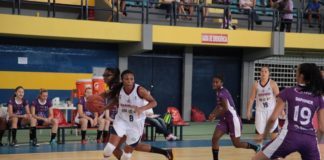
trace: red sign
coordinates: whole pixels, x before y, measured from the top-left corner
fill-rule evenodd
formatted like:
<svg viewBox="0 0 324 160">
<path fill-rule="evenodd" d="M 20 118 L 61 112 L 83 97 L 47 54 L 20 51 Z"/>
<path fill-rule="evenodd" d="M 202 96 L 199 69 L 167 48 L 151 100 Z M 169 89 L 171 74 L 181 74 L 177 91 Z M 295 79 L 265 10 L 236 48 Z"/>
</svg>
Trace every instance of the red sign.
<svg viewBox="0 0 324 160">
<path fill-rule="evenodd" d="M 227 44 L 228 42 L 228 35 L 226 34 L 204 34 L 203 32 L 201 39 L 202 39 L 202 43 L 218 43 Z"/>
</svg>

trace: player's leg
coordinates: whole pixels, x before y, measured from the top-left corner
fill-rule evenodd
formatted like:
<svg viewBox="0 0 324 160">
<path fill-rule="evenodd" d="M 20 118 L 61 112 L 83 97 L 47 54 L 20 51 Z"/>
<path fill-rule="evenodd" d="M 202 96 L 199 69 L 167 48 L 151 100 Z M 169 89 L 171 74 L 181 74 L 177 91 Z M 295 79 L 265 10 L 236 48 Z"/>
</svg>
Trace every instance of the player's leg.
<svg viewBox="0 0 324 160">
<path fill-rule="evenodd" d="M 258 145 L 260 145 L 261 148 L 263 144 L 263 137 L 264 131 L 267 121 L 267 117 L 265 111 L 256 111 L 255 115 L 255 119 L 256 135 L 255 140 Z"/>
<path fill-rule="evenodd" d="M 239 117 L 235 116 L 231 118 L 233 119 L 227 119 L 227 125 L 229 134 L 231 138 L 233 144 L 236 148 L 240 148 L 251 149 L 255 150 L 256 152 L 260 150 L 262 148 L 258 146 L 250 143 L 245 142 L 241 142 L 240 138 L 241 136 L 242 126 L 241 119 Z"/>
<path fill-rule="evenodd" d="M 7 128 L 7 122 L 5 117 L 0 117 L 0 147 L 3 146 L 2 142 L 2 138 L 4 133 Z"/>
<path fill-rule="evenodd" d="M 110 122 L 109 118 L 110 116 L 108 111 L 105 111 L 104 113 L 104 118 L 103 116 L 104 120 L 103 137 L 103 143 L 107 143 L 109 139 L 109 130 Z"/>
<path fill-rule="evenodd" d="M 103 117 L 104 116 L 99 116 L 98 120 L 98 124 L 97 137 L 96 139 L 98 144 L 102 142 L 101 139 L 101 135 L 102 137 L 103 130 L 105 126 L 105 121 Z"/>
<path fill-rule="evenodd" d="M 213 160 L 218 160 L 219 146 L 219 141 L 222 136 L 226 133 L 228 129 L 225 123 L 221 120 L 218 124 L 214 131 L 212 138 L 212 148 Z"/>
<path fill-rule="evenodd" d="M 81 132 L 81 144 L 86 144 L 87 143 L 85 137 L 86 139 L 86 133 L 88 125 L 89 120 L 85 118 L 80 118 Z"/>
<path fill-rule="evenodd" d="M 50 118 L 49 121 L 49 122 L 51 125 L 52 126 L 51 131 L 51 135 L 50 144 L 55 144 L 53 145 L 57 144 L 56 139 L 56 137 L 58 129 L 59 124 L 58 119 L 54 118 Z"/>
<path fill-rule="evenodd" d="M 30 144 L 33 146 L 39 146 L 39 144 L 37 142 L 37 134 L 36 129 L 37 123 L 37 119 L 32 117 L 30 120 Z"/>
<path fill-rule="evenodd" d="M 11 117 L 9 121 L 9 122 L 11 126 L 11 132 L 12 136 L 11 140 L 10 145 L 11 146 L 17 147 L 18 146 L 17 143 L 16 136 L 18 124 L 18 119 L 19 121 L 18 117 Z"/>
<path fill-rule="evenodd" d="M 118 120 L 118 119 L 114 121 L 114 124 L 111 130 L 111 135 L 110 133 L 109 141 L 106 145 L 104 149 L 104 154 L 103 152 L 104 160 L 107 159 L 112 156 L 114 151 L 119 144 L 121 139 L 122 139 L 125 134 L 126 136 L 126 131 L 128 127 L 127 123 L 126 123 L 121 120 Z"/>
<path fill-rule="evenodd" d="M 147 152 L 159 154 L 163 155 L 169 159 L 167 160 L 173 160 L 173 154 L 172 149 L 164 149 L 153 146 L 149 145 L 151 144 L 139 143 L 135 148 L 136 151 Z"/>
<path fill-rule="evenodd" d="M 278 136 L 279 128 L 278 129 L 279 123 L 279 119 L 277 119 L 274 124 L 271 130 L 270 131 L 271 134 L 270 135 L 271 140 L 273 140 Z M 268 112 L 267 110 L 267 122 L 271 116 L 273 112 L 273 110 L 269 110 Z"/>
</svg>

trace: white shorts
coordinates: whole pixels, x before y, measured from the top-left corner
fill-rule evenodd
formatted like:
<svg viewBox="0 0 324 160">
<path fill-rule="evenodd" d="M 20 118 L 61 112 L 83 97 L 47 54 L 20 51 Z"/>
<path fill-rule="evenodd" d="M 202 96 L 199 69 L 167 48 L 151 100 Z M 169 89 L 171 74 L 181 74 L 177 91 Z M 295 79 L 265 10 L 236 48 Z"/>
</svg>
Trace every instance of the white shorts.
<svg viewBox="0 0 324 160">
<path fill-rule="evenodd" d="M 137 121 L 132 122 L 128 122 L 116 116 L 116 117 L 113 123 L 113 126 L 118 136 L 121 137 L 126 136 L 126 143 L 127 145 L 131 145 L 136 143 L 140 140 L 143 133 L 145 121 L 145 119 Z"/>
<path fill-rule="evenodd" d="M 263 111 L 256 110 L 255 121 L 256 130 L 258 133 L 259 134 L 263 134 L 266 126 L 267 122 L 271 116 L 273 111 L 274 110 L 261 110 Z M 270 133 L 274 132 L 277 129 L 278 125 L 278 119 L 277 119 L 274 124 L 274 125 L 270 131 Z"/>
</svg>

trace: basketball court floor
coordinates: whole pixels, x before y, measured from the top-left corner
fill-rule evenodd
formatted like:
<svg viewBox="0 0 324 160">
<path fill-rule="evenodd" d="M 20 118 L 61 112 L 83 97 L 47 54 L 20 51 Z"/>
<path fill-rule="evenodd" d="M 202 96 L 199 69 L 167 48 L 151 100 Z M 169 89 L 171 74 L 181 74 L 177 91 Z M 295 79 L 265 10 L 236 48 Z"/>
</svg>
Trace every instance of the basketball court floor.
<svg viewBox="0 0 324 160">
<path fill-rule="evenodd" d="M 40 147 L 31 147 L 28 145 L 21 145 L 17 148 L 14 148 L 6 146 L 0 148 L 0 159 L 3 160 L 102 160 L 102 151 L 105 145 L 101 144 L 96 144 L 93 142 L 86 145 L 79 145 L 81 144 L 76 142 L 74 143 L 61 144 L 53 146 L 46 144 L 41 144 Z M 180 141 L 168 142 L 164 141 L 148 142 L 144 142 L 158 147 L 169 148 L 173 148 L 174 154 L 174 160 L 211 160 L 212 158 L 211 150 L 210 145 L 211 142 L 208 140 L 189 140 L 185 141 Z M 220 152 L 220 156 L 219 156 L 221 160 L 249 160 L 255 153 L 251 150 L 241 149 L 237 149 L 233 147 L 230 140 L 222 140 L 220 144 L 221 145 Z M 132 160 L 166 160 L 165 157 L 157 154 L 147 153 L 135 151 L 133 155 Z M 293 154 L 288 156 L 285 160 L 302 160 L 297 152 Z M 321 154 L 322 158 L 324 155 L 324 144 L 321 144 L 320 146 Z M 117 159 L 113 157 L 110 159 L 114 160 Z M 246 140 L 251 142 L 253 140 Z"/>
</svg>

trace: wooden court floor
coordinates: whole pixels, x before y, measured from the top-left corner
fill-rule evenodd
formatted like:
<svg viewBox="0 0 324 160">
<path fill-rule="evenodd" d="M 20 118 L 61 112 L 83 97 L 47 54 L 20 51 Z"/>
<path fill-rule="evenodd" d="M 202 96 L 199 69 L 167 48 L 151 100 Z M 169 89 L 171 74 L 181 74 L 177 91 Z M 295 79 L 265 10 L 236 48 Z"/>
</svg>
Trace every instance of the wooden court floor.
<svg viewBox="0 0 324 160">
<path fill-rule="evenodd" d="M 77 152 L 58 152 L 44 153 L 22 154 L 4 154 L 0 155 L 0 160 L 102 160 L 102 151 L 79 151 Z M 174 148 L 174 156 L 175 156 L 174 160 L 211 160 L 212 158 L 211 151 L 210 147 L 195 147 L 193 148 Z M 255 154 L 253 151 L 244 149 L 237 149 L 233 147 L 221 147 L 220 154 L 220 160 L 249 160 Z M 135 151 L 133 155 L 132 160 L 166 160 L 166 158 L 160 155 L 148 153 L 138 152 Z M 288 156 L 285 160 L 299 160 L 301 159 L 298 153 L 293 154 Z M 324 143 L 320 146 L 321 154 L 322 158 L 324 155 Z M 111 160 L 116 160 L 115 158 L 111 158 Z"/>
</svg>

